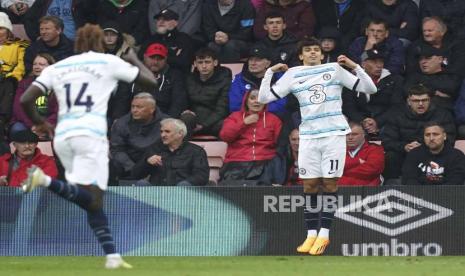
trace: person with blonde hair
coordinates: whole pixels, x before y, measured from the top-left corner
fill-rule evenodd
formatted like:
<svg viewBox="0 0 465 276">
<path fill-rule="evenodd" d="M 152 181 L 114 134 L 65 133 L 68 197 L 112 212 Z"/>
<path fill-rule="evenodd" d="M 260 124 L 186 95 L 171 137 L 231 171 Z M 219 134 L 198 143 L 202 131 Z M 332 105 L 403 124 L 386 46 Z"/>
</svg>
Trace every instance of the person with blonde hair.
<svg viewBox="0 0 465 276">
<path fill-rule="evenodd" d="M 106 262 L 105 267 L 109 269 L 124 268 L 131 268 L 116 250 L 106 215 L 103 210 L 103 193 L 107 189 L 108 173 L 108 155 L 107 124 L 106 115 L 109 97 L 119 81 L 132 82 L 154 89 L 156 85 L 156 81 L 151 73 L 136 56 L 135 52 L 131 50 L 123 56 L 123 60 L 113 55 L 104 54 L 104 31 L 97 25 L 87 24 L 77 31 L 75 46 L 76 55 L 72 56 L 44 69 L 42 73 L 25 92 L 21 99 L 21 103 L 26 113 L 35 125 L 36 133 L 48 133 L 50 137 L 54 136 L 54 148 L 65 169 L 66 182 L 53 179 L 36 166 L 29 170 L 27 179 L 23 184 L 23 191 L 29 192 L 38 187 L 45 187 L 60 196 L 76 204 L 86 211 L 89 224 L 96 236 L 106 255 Z M 53 90 L 55 92 L 59 106 L 59 117 L 55 132 L 52 125 L 39 115 L 35 107 L 35 102 L 38 97 Z"/>
</svg>

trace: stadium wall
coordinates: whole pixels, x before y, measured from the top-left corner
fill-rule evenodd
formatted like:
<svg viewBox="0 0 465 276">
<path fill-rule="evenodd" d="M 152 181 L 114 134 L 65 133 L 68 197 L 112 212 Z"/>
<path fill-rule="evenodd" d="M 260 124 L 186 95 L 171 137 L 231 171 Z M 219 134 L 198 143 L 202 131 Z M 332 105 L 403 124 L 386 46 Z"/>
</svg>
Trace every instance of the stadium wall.
<svg viewBox="0 0 465 276">
<path fill-rule="evenodd" d="M 302 206 L 304 202 L 300 188 L 272 187 L 111 187 L 107 193 L 105 206 L 119 250 L 125 255 L 136 256 L 225 256 L 248 255 L 294 255 L 296 246 L 305 238 Z M 362 256 L 371 255 L 396 256 L 414 256 L 465 255 L 464 219 L 465 215 L 464 187 L 391 187 L 373 188 L 341 188 L 338 209 L 331 234 L 331 245 L 327 251 L 328 255 Z M 17 188 L 0 188 L 0 256 L 103 255 L 101 250 L 86 223 L 86 215 L 80 209 L 45 190 L 36 191 L 25 196 Z"/>
</svg>

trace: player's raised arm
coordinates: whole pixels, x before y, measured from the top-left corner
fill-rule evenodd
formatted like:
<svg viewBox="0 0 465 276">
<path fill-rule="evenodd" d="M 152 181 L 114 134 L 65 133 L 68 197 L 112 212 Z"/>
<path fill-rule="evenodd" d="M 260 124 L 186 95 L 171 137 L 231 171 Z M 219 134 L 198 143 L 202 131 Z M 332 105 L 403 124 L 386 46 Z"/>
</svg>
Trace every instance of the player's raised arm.
<svg viewBox="0 0 465 276">
<path fill-rule="evenodd" d="M 122 56 L 122 59 L 130 63 L 135 66 L 139 68 L 139 74 L 135 81 L 136 83 L 137 84 L 148 91 L 152 91 L 154 89 L 158 86 L 158 83 L 155 78 L 153 74 L 138 58 L 135 52 L 132 48 L 128 48 L 130 49 Z"/>
<path fill-rule="evenodd" d="M 288 90 L 290 85 L 286 80 L 287 79 L 286 74 L 282 76 L 278 83 L 271 88 L 271 81 L 274 73 L 279 72 L 284 72 L 288 70 L 288 65 L 281 63 L 279 63 L 267 69 L 261 83 L 258 96 L 258 101 L 263 104 L 266 104 L 273 101 L 280 99 L 288 94 Z"/>
<path fill-rule="evenodd" d="M 354 62 L 350 59 L 344 55 L 340 55 L 337 60 L 338 64 L 342 66 L 345 66 L 355 71 L 356 75 L 358 79 L 353 87 L 346 87 L 355 91 L 356 91 L 368 94 L 373 94 L 377 92 L 377 88 L 370 77 L 364 70 L 361 66 Z"/>
</svg>

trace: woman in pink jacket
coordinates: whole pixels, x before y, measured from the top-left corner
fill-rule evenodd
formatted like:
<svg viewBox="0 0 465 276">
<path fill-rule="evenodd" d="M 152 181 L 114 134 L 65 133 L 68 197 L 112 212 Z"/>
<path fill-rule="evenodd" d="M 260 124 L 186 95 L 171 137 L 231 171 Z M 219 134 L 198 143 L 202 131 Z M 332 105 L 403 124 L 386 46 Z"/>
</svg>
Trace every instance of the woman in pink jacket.
<svg viewBox="0 0 465 276">
<path fill-rule="evenodd" d="M 225 158 L 225 164 L 220 172 L 222 180 L 250 180 L 257 181 L 262 184 L 282 183 L 282 177 L 284 177 L 280 171 L 281 162 L 276 153 L 277 142 L 282 126 L 282 122 L 276 115 L 266 112 L 265 105 L 258 103 L 258 90 L 254 90 L 245 94 L 242 106 L 241 111 L 234 112 L 225 119 L 220 134 L 220 138 L 224 141 L 228 143 L 228 147 Z"/>
</svg>

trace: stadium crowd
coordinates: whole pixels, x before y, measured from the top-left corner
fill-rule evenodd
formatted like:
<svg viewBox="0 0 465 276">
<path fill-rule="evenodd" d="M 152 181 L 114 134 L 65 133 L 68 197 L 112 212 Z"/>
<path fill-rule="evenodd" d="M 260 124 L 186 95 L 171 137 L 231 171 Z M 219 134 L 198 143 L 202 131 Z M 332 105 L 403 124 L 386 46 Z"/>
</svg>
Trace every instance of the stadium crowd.
<svg viewBox="0 0 465 276">
<path fill-rule="evenodd" d="M 318 37 L 325 55 L 324 63 L 335 62 L 338 54 L 345 54 L 361 65 L 377 86 L 378 92 L 372 96 L 344 89 L 342 110 L 350 124 L 353 133 L 347 135 L 347 151 L 344 175 L 339 181 L 339 185 L 363 185 L 372 186 L 395 184 L 416 185 L 465 184 L 465 155 L 454 148 L 455 140 L 465 139 L 465 1 L 459 0 L 166 0 L 0 0 L 0 186 L 19 186 L 29 165 L 34 164 L 56 174 L 62 169 L 57 159 L 57 169 L 36 147 L 39 140 L 46 141 L 51 137 L 35 137 L 34 127 L 19 105 L 20 96 L 44 68 L 73 54 L 73 41 L 76 29 L 87 23 L 99 24 L 105 32 L 106 53 L 121 56 L 132 47 L 158 80 L 158 89 L 149 92 L 133 84 L 120 83 L 111 98 L 107 116 L 110 127 L 110 186 L 127 181 L 144 185 L 207 185 L 209 180 L 207 156 L 204 150 L 190 141 L 198 139 L 222 140 L 228 145 L 223 166 L 220 171 L 220 185 L 231 185 L 245 180 L 252 185 L 301 185 L 297 167 L 298 145 L 299 106 L 293 94 L 264 106 L 257 101 L 257 91 L 268 67 L 278 63 L 286 63 L 289 67 L 300 65 L 295 44 L 304 38 Z M 53 125 L 57 119 L 57 101 L 51 92 L 36 102 L 37 110 Z M 221 64 L 242 63 L 242 71 L 234 76 L 229 68 Z M 273 81 L 278 80 L 283 73 L 275 73 Z"/>
</svg>

